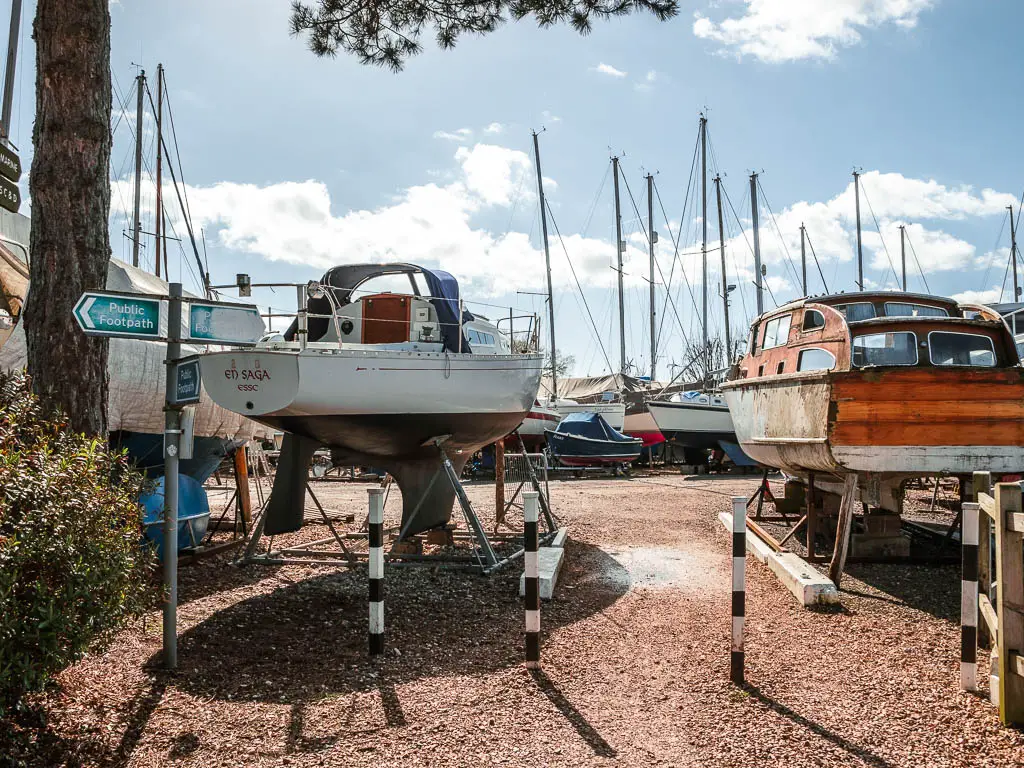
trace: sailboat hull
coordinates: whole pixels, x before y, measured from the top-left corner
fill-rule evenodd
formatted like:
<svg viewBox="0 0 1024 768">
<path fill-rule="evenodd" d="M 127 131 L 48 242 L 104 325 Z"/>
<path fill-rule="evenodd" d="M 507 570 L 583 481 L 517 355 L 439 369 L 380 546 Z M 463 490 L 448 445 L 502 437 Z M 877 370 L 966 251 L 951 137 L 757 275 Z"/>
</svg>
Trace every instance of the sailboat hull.
<svg viewBox="0 0 1024 768">
<path fill-rule="evenodd" d="M 411 534 L 447 523 L 452 511 L 453 492 L 445 481 L 434 481 L 442 463 L 438 441 L 457 471 L 473 452 L 513 431 L 532 409 L 539 386 L 542 359 L 536 355 L 475 355 L 392 350 L 345 349 L 329 343 L 310 347 L 211 353 L 200 359 L 205 387 L 218 404 L 269 426 L 329 446 L 335 459 L 349 464 L 378 467 L 392 473 L 403 492 L 403 523 Z"/>
<path fill-rule="evenodd" d="M 684 402 L 667 402 L 649 401 L 647 405 L 658 427 L 668 443 L 688 448 L 707 450 L 720 448 L 719 441 L 736 442 L 736 434 L 728 407 Z"/>
</svg>

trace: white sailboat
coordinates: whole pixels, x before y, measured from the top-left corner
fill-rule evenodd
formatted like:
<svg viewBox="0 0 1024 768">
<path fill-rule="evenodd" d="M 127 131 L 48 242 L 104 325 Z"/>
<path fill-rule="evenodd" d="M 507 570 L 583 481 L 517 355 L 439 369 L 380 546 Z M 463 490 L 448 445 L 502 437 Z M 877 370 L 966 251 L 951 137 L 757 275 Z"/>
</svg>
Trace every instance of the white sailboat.
<svg viewBox="0 0 1024 768">
<path fill-rule="evenodd" d="M 473 452 L 514 430 L 532 410 L 539 386 L 542 360 L 538 354 L 513 354 L 510 340 L 494 325 L 463 310 L 456 281 L 450 274 L 409 264 L 357 264 L 332 268 L 313 289 L 288 332 L 269 336 L 253 349 L 210 353 L 201 357 L 202 378 L 212 398 L 223 407 L 289 434 L 282 448 L 282 463 L 294 462 L 301 487 L 282 490 L 268 513 L 266 533 L 289 531 L 300 524 L 284 498 L 304 491 L 305 465 L 319 445 L 330 446 L 335 462 L 383 468 L 394 476 L 403 492 L 403 527 L 411 534 L 447 523 L 455 493 L 449 482 L 434 480 L 442 464 L 440 445 L 458 474 Z M 376 277 L 407 275 L 412 293 L 370 293 L 356 298 L 358 288 Z"/>
</svg>

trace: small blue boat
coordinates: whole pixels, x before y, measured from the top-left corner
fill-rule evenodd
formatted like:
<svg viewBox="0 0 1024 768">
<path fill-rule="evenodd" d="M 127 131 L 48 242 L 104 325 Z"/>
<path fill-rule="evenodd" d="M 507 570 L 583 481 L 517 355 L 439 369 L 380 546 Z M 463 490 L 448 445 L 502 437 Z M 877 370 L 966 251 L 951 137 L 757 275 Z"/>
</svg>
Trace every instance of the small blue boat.
<svg viewBox="0 0 1024 768">
<path fill-rule="evenodd" d="M 203 485 L 187 475 L 181 474 L 179 479 L 178 528 L 178 551 L 198 546 L 206 535 L 210 514 L 209 502 Z M 165 500 L 165 479 L 162 475 L 157 481 L 153 490 L 142 495 L 139 501 L 144 509 L 143 525 L 146 539 L 154 545 L 158 558 L 163 559 L 164 539 L 163 527 Z"/>
<path fill-rule="evenodd" d="M 632 462 L 639 457 L 643 444 L 643 439 L 630 437 L 613 429 L 600 414 L 589 412 L 569 413 L 554 430 L 546 430 L 548 444 L 552 452 L 562 464 L 570 466 L 590 466 L 613 465 Z"/>
</svg>

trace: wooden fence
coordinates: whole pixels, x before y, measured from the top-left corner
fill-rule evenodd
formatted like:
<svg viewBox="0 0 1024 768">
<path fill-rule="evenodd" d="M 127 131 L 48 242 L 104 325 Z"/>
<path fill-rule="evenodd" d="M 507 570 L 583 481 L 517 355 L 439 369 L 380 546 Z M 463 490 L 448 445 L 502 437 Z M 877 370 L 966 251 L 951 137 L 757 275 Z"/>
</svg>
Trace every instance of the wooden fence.
<svg viewBox="0 0 1024 768">
<path fill-rule="evenodd" d="M 965 505 L 963 545 L 964 549 L 964 591 L 962 603 L 962 664 L 968 664 L 967 671 L 962 665 L 962 683 L 965 688 L 974 689 L 976 680 L 968 665 L 976 656 L 978 644 L 989 645 L 997 652 L 998 683 L 993 682 L 992 700 L 998 702 L 1000 718 L 1004 724 L 1024 725 L 1024 512 L 1021 487 L 1018 483 L 998 483 L 993 493 L 990 473 L 979 473 L 973 475 L 973 491 L 979 514 Z M 996 589 L 994 606 L 990 597 L 993 581 Z M 976 519 L 977 537 L 971 534 Z"/>
</svg>

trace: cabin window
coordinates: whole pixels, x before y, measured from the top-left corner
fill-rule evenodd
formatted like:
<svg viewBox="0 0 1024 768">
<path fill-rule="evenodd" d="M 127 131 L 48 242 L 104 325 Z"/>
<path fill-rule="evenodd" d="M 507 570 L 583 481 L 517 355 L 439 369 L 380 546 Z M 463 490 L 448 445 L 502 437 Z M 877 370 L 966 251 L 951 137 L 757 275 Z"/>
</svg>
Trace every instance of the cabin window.
<svg viewBox="0 0 1024 768">
<path fill-rule="evenodd" d="M 805 332 L 824 328 L 825 321 L 822 313 L 816 310 L 810 309 L 804 311 L 803 323 L 802 330 Z"/>
<path fill-rule="evenodd" d="M 776 373 L 780 374 L 784 373 L 785 365 L 785 361 L 783 361 L 778 363 Z"/>
<path fill-rule="evenodd" d="M 912 303 L 884 302 L 885 315 L 888 317 L 949 317 L 948 313 L 945 308 Z"/>
<path fill-rule="evenodd" d="M 974 334 L 932 331 L 928 335 L 930 359 L 933 365 L 943 366 L 995 367 L 996 359 L 993 341 L 990 337 Z"/>
<path fill-rule="evenodd" d="M 764 366 L 763 364 L 758 367 L 757 377 L 758 376 L 759 377 L 763 376 L 764 370 Z"/>
<path fill-rule="evenodd" d="M 750 332 L 748 344 L 749 354 L 754 356 L 757 352 L 757 342 L 759 327 L 760 326 L 755 323 Z"/>
<path fill-rule="evenodd" d="M 916 335 L 911 332 L 884 332 L 853 337 L 852 362 L 855 367 L 880 366 L 909 366 L 916 365 L 918 361 L 917 342 Z"/>
<path fill-rule="evenodd" d="M 762 349 L 768 349 L 784 345 L 788 342 L 791 317 L 790 313 L 782 316 L 769 320 L 765 325 L 765 331 Z"/>
<path fill-rule="evenodd" d="M 858 302 L 843 305 L 839 305 L 835 308 L 842 313 L 848 322 L 853 322 L 872 319 L 876 317 L 875 307 L 872 303 L 866 302 Z"/>
<path fill-rule="evenodd" d="M 798 371 L 832 370 L 836 364 L 836 359 L 831 353 L 823 349 L 815 348 L 810 348 L 801 350 L 798 361 Z"/>
</svg>

